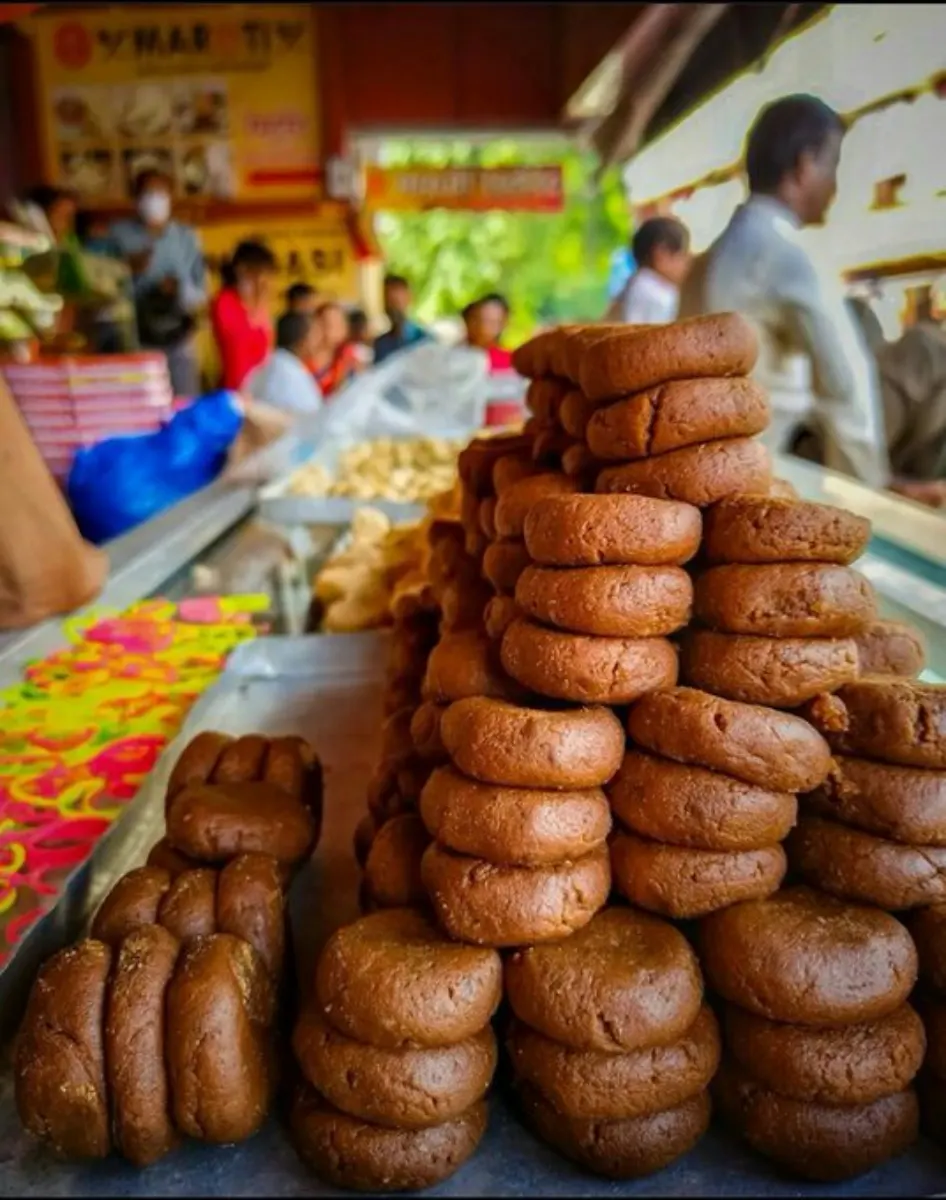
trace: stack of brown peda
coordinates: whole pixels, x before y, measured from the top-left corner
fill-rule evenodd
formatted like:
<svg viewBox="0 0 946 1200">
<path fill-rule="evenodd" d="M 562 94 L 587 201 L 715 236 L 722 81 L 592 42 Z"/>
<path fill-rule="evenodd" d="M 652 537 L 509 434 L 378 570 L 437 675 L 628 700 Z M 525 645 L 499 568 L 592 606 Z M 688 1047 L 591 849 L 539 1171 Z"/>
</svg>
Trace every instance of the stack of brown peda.
<svg viewBox="0 0 946 1200">
<path fill-rule="evenodd" d="M 716 1018 L 703 1000 L 703 984 L 696 958 L 683 935 L 666 922 L 632 909 L 613 907 L 597 914 L 583 929 L 563 941 L 516 951 L 505 962 L 506 993 L 514 1015 L 506 1043 L 526 1120 L 541 1139 L 588 1170 L 618 1180 L 654 1173 L 691 1149 L 707 1129 L 710 1116 L 709 1084 L 719 1065 L 720 1041 Z"/>
<path fill-rule="evenodd" d="M 623 828 L 611 839 L 612 867 L 615 885 L 634 905 L 675 918 L 697 918 L 739 901 L 769 896 L 780 886 L 787 867 L 782 842 L 797 820 L 797 795 L 821 784 L 832 763 L 827 742 L 799 716 L 755 705 L 725 700 L 696 689 L 681 687 L 651 693 L 632 707 L 627 720 L 631 741 L 620 770 L 607 789 L 613 811 Z"/>
<path fill-rule="evenodd" d="M 805 799 L 803 815 L 788 844 L 790 862 L 808 882 L 838 896 L 875 905 L 892 913 L 946 901 L 946 688 L 942 686 L 889 678 L 864 678 L 841 688 L 834 696 L 819 698 L 805 711 L 811 721 L 824 732 L 835 754 L 833 771 L 825 784 Z"/>
<path fill-rule="evenodd" d="M 767 899 L 737 904 L 707 918 L 700 927 L 701 957 L 708 985 L 727 1001 L 723 1017 L 725 1056 L 713 1093 L 724 1118 L 758 1151 L 803 1177 L 829 1182 L 856 1176 L 910 1147 L 917 1135 L 918 1105 L 912 1083 L 924 1057 L 924 1026 L 907 1000 L 917 976 L 917 951 L 906 929 L 892 917 L 876 909 L 850 904 L 804 887 L 792 887 Z"/>
<path fill-rule="evenodd" d="M 915 999 L 926 1029 L 927 1053 L 918 1083 L 922 1122 L 929 1136 L 941 1143 L 946 1133 L 946 904 L 935 904 L 910 914 L 908 925 L 918 952 L 919 966 L 919 981 Z"/>
<path fill-rule="evenodd" d="M 391 909 L 364 917 L 336 931 L 325 946 L 316 969 L 314 994 L 298 1018 L 292 1044 L 306 1083 L 296 1095 L 291 1117 L 292 1134 L 299 1154 L 321 1179 L 332 1185 L 360 1191 L 400 1191 L 430 1187 L 454 1173 L 475 1150 L 488 1124 L 485 1097 L 496 1066 L 496 1044 L 490 1021 L 502 997 L 502 966 L 496 951 L 452 943 L 419 912 L 408 909 Z"/>
</svg>

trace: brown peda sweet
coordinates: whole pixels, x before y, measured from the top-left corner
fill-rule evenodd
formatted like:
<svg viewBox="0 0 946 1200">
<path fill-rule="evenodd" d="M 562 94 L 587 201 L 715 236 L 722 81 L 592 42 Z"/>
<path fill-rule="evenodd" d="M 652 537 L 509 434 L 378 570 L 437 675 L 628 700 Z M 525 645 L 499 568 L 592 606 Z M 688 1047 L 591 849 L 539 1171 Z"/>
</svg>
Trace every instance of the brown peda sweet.
<svg viewBox="0 0 946 1200">
<path fill-rule="evenodd" d="M 635 1179 L 655 1173 L 690 1151 L 708 1130 L 711 1112 L 709 1093 L 704 1091 L 669 1110 L 648 1113 L 626 1120 L 606 1120 L 571 1118 L 562 1115 L 535 1089 L 523 1084 L 519 1091 L 524 1119 L 536 1134 L 558 1152 L 588 1171 L 615 1180 Z"/>
<path fill-rule="evenodd" d="M 426 893 L 421 879 L 420 866 L 422 857 L 430 839 L 424 824 L 416 814 L 406 814 L 393 817 L 382 825 L 373 839 L 365 864 L 365 884 L 375 906 L 393 908 L 421 905 L 426 902 Z"/>
<path fill-rule="evenodd" d="M 500 494 L 495 513 L 495 524 L 497 536 L 501 538 L 522 538 L 526 515 L 536 501 L 551 496 L 575 493 L 580 489 L 577 480 L 559 473 L 546 472 L 517 481 L 505 488 Z"/>
<path fill-rule="evenodd" d="M 578 858 L 603 844 L 611 830 L 611 813 L 606 796 L 598 787 L 582 790 L 547 790 L 506 787 L 471 780 L 447 765 L 433 771 L 421 795 L 420 812 L 429 834 L 448 849 L 493 863 L 529 866 L 547 865 Z"/>
<path fill-rule="evenodd" d="M 519 481 L 542 473 L 540 468 L 533 462 L 531 442 L 535 439 L 530 439 L 530 445 L 514 453 L 507 454 L 496 460 L 492 472 L 493 489 L 497 497 L 508 488 Z M 493 532 L 491 536 L 495 537 L 495 505 L 493 511 Z"/>
<path fill-rule="evenodd" d="M 867 545 L 872 528 L 869 521 L 844 509 L 827 505 L 768 497 L 753 496 L 726 500 L 705 512 L 703 551 L 708 561 L 715 563 L 771 563 L 815 561 L 847 565 L 859 556 Z"/>
<path fill-rule="evenodd" d="M 576 439 L 585 439 L 586 430 L 590 417 L 596 412 L 600 405 L 587 399 L 579 389 L 570 389 L 562 400 L 558 413 L 559 422 L 567 433 Z"/>
<path fill-rule="evenodd" d="M 922 1065 L 927 1040 L 922 1021 L 912 1006 L 905 1004 L 878 1020 L 835 1027 L 816 1027 L 771 1021 L 732 1005 L 726 1006 L 724 1024 L 727 1049 L 734 1059 L 759 1085 L 790 1099 L 829 1105 L 851 1105 L 868 1104 L 909 1087 Z"/>
<path fill-rule="evenodd" d="M 218 872 L 212 868 L 197 868 L 183 873 L 174 880 L 164 897 L 158 910 L 157 921 L 182 944 L 196 937 L 206 936 L 216 932 L 216 895 Z"/>
<path fill-rule="evenodd" d="M 749 784 L 727 775 L 633 750 L 627 753 L 618 773 L 606 789 L 615 815 L 630 831 L 656 841 L 699 850 L 736 852 L 761 850 L 783 840 L 797 821 L 797 800 L 793 793 L 776 791 Z"/>
<path fill-rule="evenodd" d="M 208 782 L 218 784 L 232 784 L 259 780 L 263 773 L 269 744 L 268 739 L 258 734 L 249 734 L 237 738 L 226 745 L 220 755 Z"/>
<path fill-rule="evenodd" d="M 624 754 L 625 734 L 615 714 L 605 707 L 554 709 L 527 708 L 496 699 L 474 698 L 453 703 L 444 714 L 441 723 L 441 736 L 455 766 L 465 774 L 482 781 L 516 787 L 566 789 L 598 787 L 606 783 L 617 770 Z"/>
<path fill-rule="evenodd" d="M 496 460 L 504 455 L 530 449 L 531 440 L 521 433 L 505 433 L 497 435 L 475 438 L 460 452 L 457 462 L 458 475 L 464 486 L 464 492 L 478 499 L 493 492 L 492 470 Z"/>
<path fill-rule="evenodd" d="M 697 1018 L 703 997 L 702 979 L 695 954 L 682 934 L 667 922 L 638 910 L 611 906 L 598 913 L 584 928 L 563 941 L 519 949 L 505 960 L 506 993 L 514 1014 L 524 1023 L 553 1040 L 576 1049 L 615 1054 L 678 1042 Z"/>
<path fill-rule="evenodd" d="M 861 756 L 895 764 L 938 770 L 946 769 L 946 686 L 883 678 L 863 678 L 840 688 L 828 705 L 814 703 L 805 714 L 824 733 L 836 753 Z"/>
<path fill-rule="evenodd" d="M 497 647 L 480 629 L 454 633 L 445 633 L 429 656 L 423 689 L 424 698 L 440 705 L 475 696 L 488 696 L 511 699 L 523 691 L 508 677 L 500 663 Z"/>
<path fill-rule="evenodd" d="M 731 700 L 780 708 L 794 708 L 820 694 L 831 692 L 858 678 L 857 646 L 851 638 L 779 638 L 747 636 L 692 629 L 686 632 L 681 641 L 680 671 L 684 682 Z"/>
<path fill-rule="evenodd" d="M 299 1155 L 319 1178 L 332 1186 L 360 1192 L 414 1192 L 434 1186 L 453 1175 L 474 1153 L 486 1129 L 488 1117 L 487 1105 L 482 1100 L 451 1120 L 420 1130 L 391 1129 L 368 1123 L 338 1111 L 310 1088 L 298 1091 L 291 1110 L 290 1124 L 293 1143 Z"/>
<path fill-rule="evenodd" d="M 606 902 L 612 885 L 607 846 L 600 846 L 580 858 L 542 866 L 518 866 L 493 863 L 452 852 L 433 842 L 424 854 L 421 867 L 423 881 L 442 927 L 457 940 L 495 947 L 517 946 L 564 938 L 583 926 Z"/>
<path fill-rule="evenodd" d="M 524 542 L 520 539 L 494 541 L 486 548 L 483 558 L 483 576 L 500 593 L 512 593 L 515 589 L 518 578 L 530 563 L 530 558 Z"/>
<path fill-rule="evenodd" d="M 515 1077 L 535 1089 L 561 1115 L 575 1119 L 604 1120 L 626 1120 L 674 1107 L 705 1090 L 719 1065 L 721 1045 L 717 1020 L 706 1004 L 679 1040 L 622 1053 L 574 1049 L 548 1038 L 521 1022 L 514 1021 L 506 1041 Z"/>
<path fill-rule="evenodd" d="M 306 1080 L 338 1110 L 376 1125 L 399 1129 L 424 1129 L 454 1119 L 481 1100 L 489 1088 L 496 1066 L 497 1052 L 494 1034 L 490 1025 L 465 1040 L 444 1047 L 385 1049 L 361 1043 L 335 1032 L 316 1007 L 310 1004 L 302 1011 L 293 1032 L 292 1047 Z"/>
<path fill-rule="evenodd" d="M 946 847 L 911 846 L 891 841 L 833 821 L 807 815 L 802 817 L 786 844 L 792 866 L 807 882 L 832 894 L 855 901 L 872 904 L 889 911 L 900 911 L 946 900 Z"/>
<path fill-rule="evenodd" d="M 893 620 L 874 620 L 856 637 L 861 676 L 890 675 L 906 678 L 914 678 L 922 672 L 926 664 L 926 649 L 925 640 L 919 630 L 906 623 Z"/>
<path fill-rule="evenodd" d="M 690 618 L 694 588 L 687 572 L 678 566 L 609 565 L 565 570 L 535 566 L 526 567 L 516 584 L 516 601 L 525 614 L 536 621 L 576 633 L 610 637 L 649 638 L 669 635 L 685 625 Z"/>
<path fill-rule="evenodd" d="M 700 545 L 701 517 L 699 510 L 692 505 L 645 496 L 617 494 L 552 497 L 537 501 L 530 510 L 523 527 L 526 548 L 532 560 L 541 565 L 563 567 L 634 564 L 643 565 L 680 565 L 692 558 Z"/>
<path fill-rule="evenodd" d="M 521 611 L 513 596 L 498 594 L 491 599 L 484 610 L 483 617 L 483 627 L 487 636 L 494 641 L 499 641 L 510 624 L 522 615 Z"/>
<path fill-rule="evenodd" d="M 917 978 L 917 952 L 905 927 L 893 917 L 877 909 L 843 901 L 807 887 L 793 885 L 766 899 L 745 902 L 710 915 L 700 927 L 700 956 L 708 985 L 732 1003 L 768 1019 L 807 1025 L 842 1025 L 876 1020 L 888 1015 L 905 1002 Z"/>
<path fill-rule="evenodd" d="M 594 637 L 546 627 L 526 619 L 517 619 L 507 629 L 501 642 L 501 662 L 507 673 L 530 691 L 555 699 L 585 704 L 617 705 L 631 703 L 650 690 L 676 685 L 678 670 L 677 652 L 673 644 L 663 638 Z"/>
<path fill-rule="evenodd" d="M 447 1046 L 474 1036 L 488 1024 L 501 999 L 502 963 L 495 950 L 456 943 L 439 931 L 425 915 L 413 909 L 389 909 L 366 916 L 336 931 L 327 942 L 316 967 L 315 996 L 327 1020 L 339 1033 L 364 1043 L 390 1049 L 408 1046 Z M 378 995 L 384 995 L 384 1005 L 378 1004 Z"/>
<path fill-rule="evenodd" d="M 203 731 L 195 736 L 184 748 L 175 763 L 168 780 L 166 805 L 174 795 L 185 787 L 208 782 L 223 752 L 235 740 L 230 736 L 219 732 Z"/>
<path fill-rule="evenodd" d="M 807 1179 L 829 1182 L 855 1178 L 908 1149 L 918 1137 L 919 1110 L 915 1093 L 910 1089 L 861 1105 L 820 1104 L 790 1099 L 763 1087 L 732 1062 L 725 1058 L 712 1092 L 723 1117 L 759 1152 L 793 1173 Z"/>
<path fill-rule="evenodd" d="M 946 996 L 946 904 L 936 904 L 910 912 L 906 922 L 918 951 L 920 979 L 933 994 Z"/>
<path fill-rule="evenodd" d="M 728 438 L 685 447 L 660 455 L 606 468 L 597 477 L 595 491 L 602 494 L 627 493 L 683 502 L 703 508 L 728 498 L 766 490 L 770 486 L 772 475 L 770 455 L 764 445 L 752 438 Z"/>
<path fill-rule="evenodd" d="M 828 773 L 832 759 L 826 741 L 808 722 L 797 716 L 762 706 L 729 701 L 694 688 L 678 687 L 650 693 L 635 704 L 628 715 L 628 730 L 633 741 L 655 754 L 728 774 L 751 785 L 787 792 L 804 792 L 821 785 Z"/>
<path fill-rule="evenodd" d="M 289 794 L 299 800 L 312 811 L 318 824 L 321 820 L 323 777 L 322 764 L 311 745 L 304 738 L 297 736 L 282 736 L 270 738 L 262 775 L 262 781 L 281 788 Z"/>
<path fill-rule="evenodd" d="M 256 852 L 270 855 L 285 863 L 301 862 L 311 854 L 318 831 L 312 811 L 281 788 L 261 781 L 187 787 L 174 797 L 167 814 L 167 834 L 173 845 L 186 854 L 205 862 L 222 862 L 242 853 Z"/>
<path fill-rule="evenodd" d="M 131 870 L 119 878 L 101 904 L 92 923 L 90 934 L 91 938 L 107 943 L 115 950 L 128 934 L 142 926 L 155 923 L 160 905 L 171 884 L 171 876 L 166 870 L 151 865 Z"/>
<path fill-rule="evenodd" d="M 258 953 L 270 975 L 277 982 L 282 980 L 286 953 L 287 931 L 286 897 L 279 863 L 268 855 L 246 854 L 237 857 L 223 867 L 218 875 L 216 901 L 216 928 L 218 932 L 232 934 L 248 942 Z"/>
<path fill-rule="evenodd" d="M 717 566 L 699 575 L 695 581 L 694 614 L 699 622 L 718 632 L 780 638 L 829 637 L 855 637 L 865 629 L 877 613 L 873 587 L 863 575 L 849 567 L 823 563 L 784 563 L 759 565 L 738 564 Z"/>
<path fill-rule="evenodd" d="M 756 435 L 766 428 L 771 417 L 765 390 L 748 378 L 700 378 L 676 380 L 658 384 L 618 402 L 601 408 L 591 414 L 584 435 L 591 450 L 602 459 L 624 461 L 662 454 L 679 448 L 713 440 Z"/>
<path fill-rule="evenodd" d="M 718 313 L 658 326 L 630 327 L 594 342 L 583 353 L 578 374 L 582 391 L 592 399 L 628 395 L 671 380 L 747 376 L 756 362 L 758 343 L 756 334 L 745 318 L 735 313 Z"/>
<path fill-rule="evenodd" d="M 156 843 L 150 850 L 146 860 L 146 866 L 166 871 L 172 880 L 185 871 L 194 869 L 201 865 L 195 860 L 175 850 L 166 837 Z"/>
<path fill-rule="evenodd" d="M 422 759 L 433 763 L 446 760 L 447 755 L 440 736 L 440 722 L 447 705 L 426 701 L 415 709 L 411 719 L 410 728 L 411 737 L 416 754 Z"/>
<path fill-rule="evenodd" d="M 29 1133 L 48 1144 L 60 1156 L 72 1158 L 105 1158 L 111 1150 L 111 1128 L 105 1070 L 103 1035 L 106 994 L 112 959 L 111 947 L 88 938 L 55 954 L 43 964 L 32 986 L 25 1013 L 14 1044 L 13 1071 L 16 1105 L 22 1124 Z"/>
<path fill-rule="evenodd" d="M 611 862 L 615 888 L 632 903 L 646 910 L 675 919 L 698 918 L 737 902 L 769 896 L 779 888 L 786 871 L 785 853 L 779 844 L 748 851 L 714 851 L 674 846 L 620 831 L 611 841 Z"/>
<path fill-rule="evenodd" d="M 528 411 L 540 421 L 551 422 L 557 419 L 560 407 L 570 390 L 570 384 L 564 380 L 551 378 L 533 380 L 526 391 L 525 404 Z"/>
<path fill-rule="evenodd" d="M 946 847 L 946 772 L 890 765 L 838 754 L 833 762 L 831 772 L 821 786 L 805 798 L 807 812 L 832 819 L 890 840 L 907 844 Z"/>
<path fill-rule="evenodd" d="M 104 1031 L 105 1063 L 115 1141 L 120 1152 L 139 1168 L 159 1160 L 179 1141 L 170 1116 L 169 1090 L 165 1061 L 165 994 L 176 965 L 180 947 L 178 940 L 160 926 L 150 923 L 129 934 L 118 949 L 107 998 Z"/>
</svg>

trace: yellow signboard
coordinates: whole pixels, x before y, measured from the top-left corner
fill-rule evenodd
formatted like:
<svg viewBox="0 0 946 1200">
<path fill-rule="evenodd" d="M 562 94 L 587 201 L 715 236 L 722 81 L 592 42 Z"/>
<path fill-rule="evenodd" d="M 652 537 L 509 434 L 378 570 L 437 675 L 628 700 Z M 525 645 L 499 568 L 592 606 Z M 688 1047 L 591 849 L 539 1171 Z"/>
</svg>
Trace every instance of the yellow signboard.
<svg viewBox="0 0 946 1200">
<path fill-rule="evenodd" d="M 261 202 L 314 197 L 319 187 L 319 115 L 314 24 L 311 6 L 226 4 L 165 7 L 137 5 L 33 14 L 22 25 L 35 39 L 47 172 L 91 201 L 103 203 L 127 197 L 136 173 L 154 165 L 172 176 L 178 195 Z"/>
<path fill-rule="evenodd" d="M 368 165 L 365 174 L 365 203 L 370 209 L 396 211 L 422 211 L 434 208 L 482 211 L 497 209 L 509 211 L 557 213 L 562 211 L 564 202 L 563 174 L 561 165 L 551 164 L 546 166 L 474 167 L 419 167 L 387 168 Z"/>
</svg>

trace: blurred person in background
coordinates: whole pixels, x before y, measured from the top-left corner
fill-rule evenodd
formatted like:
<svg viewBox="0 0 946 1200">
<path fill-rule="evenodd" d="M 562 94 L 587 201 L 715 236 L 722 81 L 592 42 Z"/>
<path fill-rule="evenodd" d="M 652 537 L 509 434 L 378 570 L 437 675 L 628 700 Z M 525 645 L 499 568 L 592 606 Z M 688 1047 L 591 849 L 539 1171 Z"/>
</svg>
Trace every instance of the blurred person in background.
<svg viewBox="0 0 946 1200">
<path fill-rule="evenodd" d="M 505 297 L 498 293 L 490 293 L 466 306 L 461 314 L 465 326 L 467 344 L 484 350 L 489 357 L 490 371 L 512 370 L 511 352 L 501 347 L 499 343 L 508 323 L 510 309 Z"/>
<path fill-rule="evenodd" d="M 320 303 L 318 290 L 307 282 L 295 282 L 286 291 L 285 296 L 286 312 L 303 312 L 313 317 Z"/>
<path fill-rule="evenodd" d="M 316 314 L 320 335 L 319 347 L 313 358 L 315 378 L 323 395 L 326 399 L 335 393 L 356 374 L 364 368 L 348 336 L 348 321 L 342 306 L 336 302 L 326 302 L 319 307 Z"/>
<path fill-rule="evenodd" d="M 195 229 L 172 219 L 171 180 L 159 170 L 149 169 L 139 173 L 134 182 L 135 217 L 117 220 L 112 226 L 111 235 L 132 273 L 140 340 L 143 347 L 159 349 L 166 354 L 174 395 L 193 397 L 199 390 L 199 371 L 195 332 L 197 315 L 207 302 L 205 261 Z"/>
<path fill-rule="evenodd" d="M 317 319 L 311 314 L 301 311 L 287 311 L 279 319 L 276 326 L 276 348 L 266 361 L 251 373 L 245 386 L 252 398 L 294 415 L 306 415 L 318 412 L 322 406 L 322 394 L 307 364 L 317 355 L 321 342 L 321 335 Z"/>
<path fill-rule="evenodd" d="M 637 324 L 659 324 L 673 322 L 677 317 L 681 286 L 687 275 L 691 261 L 689 232 L 682 222 L 672 217 L 656 217 L 642 223 L 633 236 L 631 248 L 637 267 L 607 311 L 604 321 Z"/>
<path fill-rule="evenodd" d="M 371 365 L 375 359 L 369 329 L 369 323 L 367 315 L 362 309 L 354 308 L 348 314 L 348 341 L 352 346 L 356 355 L 363 366 Z"/>
<path fill-rule="evenodd" d="M 799 434 L 807 430 L 816 439 L 824 465 L 853 476 L 872 487 L 884 487 L 890 481 L 875 365 L 846 304 L 838 277 L 815 264 L 799 238 L 801 228 L 822 223 L 835 196 L 844 125 L 840 115 L 814 96 L 795 94 L 763 107 L 747 136 L 745 163 L 750 195 L 712 246 L 697 258 L 682 290 L 680 316 L 736 310 L 752 321 L 759 335 L 760 353 L 754 376 L 769 390 L 773 420 L 762 438 L 774 451 L 792 451 Z"/>
<path fill-rule="evenodd" d="M 383 292 L 384 311 L 391 325 L 390 330 L 376 339 L 374 343 L 374 362 L 380 363 L 391 354 L 405 347 L 416 344 L 430 337 L 428 331 L 411 319 L 409 315 L 412 302 L 411 288 L 406 278 L 395 274 L 387 274 L 384 279 Z"/>
<path fill-rule="evenodd" d="M 239 391 L 251 372 L 267 359 L 273 344 L 273 334 L 270 305 L 276 273 L 276 262 L 272 251 L 260 242 L 245 241 L 238 244 L 232 256 L 221 268 L 222 287 L 211 304 L 211 323 L 221 365 L 221 387 Z"/>
</svg>

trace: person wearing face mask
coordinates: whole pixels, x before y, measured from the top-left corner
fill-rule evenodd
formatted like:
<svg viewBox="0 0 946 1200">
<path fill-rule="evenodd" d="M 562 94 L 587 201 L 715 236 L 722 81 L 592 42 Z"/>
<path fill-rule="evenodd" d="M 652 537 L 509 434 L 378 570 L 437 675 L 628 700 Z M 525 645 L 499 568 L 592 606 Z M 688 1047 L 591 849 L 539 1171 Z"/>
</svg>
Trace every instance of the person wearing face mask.
<svg viewBox="0 0 946 1200">
<path fill-rule="evenodd" d="M 238 391 L 252 371 L 266 361 L 273 347 L 273 328 L 270 307 L 277 266 L 273 252 L 262 243 L 248 240 L 238 244 L 231 258 L 222 266 L 221 275 L 224 285 L 212 302 L 210 316 L 222 371 L 221 386 Z"/>
<path fill-rule="evenodd" d="M 167 357 L 173 391 L 180 396 L 195 396 L 199 390 L 199 372 L 195 333 L 197 315 L 206 303 L 206 271 L 199 239 L 194 229 L 172 218 L 171 181 L 160 171 L 148 168 L 136 177 L 134 187 L 136 217 L 115 221 L 110 234 L 132 272 L 140 338 L 143 348 L 161 349 Z"/>
</svg>

